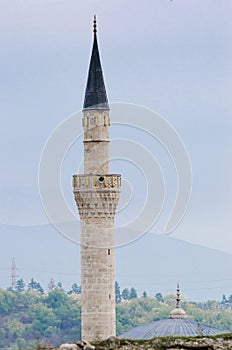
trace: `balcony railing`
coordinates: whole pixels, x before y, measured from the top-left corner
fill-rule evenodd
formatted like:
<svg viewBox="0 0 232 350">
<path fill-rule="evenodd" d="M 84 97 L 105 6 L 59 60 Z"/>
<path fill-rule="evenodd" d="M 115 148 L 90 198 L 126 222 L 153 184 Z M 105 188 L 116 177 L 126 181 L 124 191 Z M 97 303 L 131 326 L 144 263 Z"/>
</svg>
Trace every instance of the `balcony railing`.
<svg viewBox="0 0 232 350">
<path fill-rule="evenodd" d="M 82 175 L 84 174 L 80 175 L 73 175 L 73 187 L 74 191 L 93 189 L 114 189 L 117 191 L 119 191 L 121 187 L 121 175 L 117 174 L 110 174 L 104 175 L 92 174 Z"/>
</svg>

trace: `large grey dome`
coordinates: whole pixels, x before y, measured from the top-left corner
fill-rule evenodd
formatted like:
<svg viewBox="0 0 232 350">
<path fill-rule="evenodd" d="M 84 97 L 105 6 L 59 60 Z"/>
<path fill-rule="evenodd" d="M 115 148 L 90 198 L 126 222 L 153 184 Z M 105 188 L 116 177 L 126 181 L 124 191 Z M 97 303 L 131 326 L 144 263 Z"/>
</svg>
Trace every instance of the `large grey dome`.
<svg viewBox="0 0 232 350">
<path fill-rule="evenodd" d="M 120 335 L 119 338 L 136 339 L 150 339 L 155 337 L 166 336 L 198 336 L 215 335 L 229 333 L 229 331 L 221 329 L 217 327 L 212 326 L 202 323 L 196 322 L 188 318 L 188 316 L 181 306 L 180 301 L 181 303 L 179 282 L 177 285 L 177 290 L 176 307 L 170 312 L 169 319 L 165 319 L 151 322 L 146 324 L 140 325 L 129 330 Z"/>
<path fill-rule="evenodd" d="M 149 323 L 140 325 L 129 330 L 120 335 L 119 338 L 136 339 L 150 339 L 159 336 L 184 336 L 215 335 L 229 333 L 228 331 L 201 323 L 199 323 L 189 319 L 174 318 L 172 319 L 167 319 L 156 321 Z"/>
</svg>

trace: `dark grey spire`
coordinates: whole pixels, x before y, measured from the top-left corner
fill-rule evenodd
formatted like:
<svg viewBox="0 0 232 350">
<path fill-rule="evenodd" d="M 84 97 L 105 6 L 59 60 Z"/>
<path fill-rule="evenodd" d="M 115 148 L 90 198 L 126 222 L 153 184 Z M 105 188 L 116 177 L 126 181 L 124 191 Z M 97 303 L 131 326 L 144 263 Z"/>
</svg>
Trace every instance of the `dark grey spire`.
<svg viewBox="0 0 232 350">
<path fill-rule="evenodd" d="M 94 37 L 92 53 L 89 68 L 87 83 L 85 94 L 84 104 L 83 108 L 84 110 L 89 109 L 109 109 L 109 106 L 105 87 L 104 83 L 103 74 L 101 66 L 100 57 L 98 47 L 96 29 L 96 16 L 94 16 L 93 29 Z"/>
</svg>

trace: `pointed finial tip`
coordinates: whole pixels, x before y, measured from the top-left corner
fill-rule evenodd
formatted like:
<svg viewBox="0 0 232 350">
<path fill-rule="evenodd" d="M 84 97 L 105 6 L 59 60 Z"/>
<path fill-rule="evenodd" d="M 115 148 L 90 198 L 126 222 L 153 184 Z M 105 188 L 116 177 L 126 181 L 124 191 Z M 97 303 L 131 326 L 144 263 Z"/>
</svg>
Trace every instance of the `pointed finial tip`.
<svg viewBox="0 0 232 350">
<path fill-rule="evenodd" d="M 93 26 L 93 32 L 95 36 L 97 32 L 96 16 L 97 15 L 94 15 Z"/>
</svg>

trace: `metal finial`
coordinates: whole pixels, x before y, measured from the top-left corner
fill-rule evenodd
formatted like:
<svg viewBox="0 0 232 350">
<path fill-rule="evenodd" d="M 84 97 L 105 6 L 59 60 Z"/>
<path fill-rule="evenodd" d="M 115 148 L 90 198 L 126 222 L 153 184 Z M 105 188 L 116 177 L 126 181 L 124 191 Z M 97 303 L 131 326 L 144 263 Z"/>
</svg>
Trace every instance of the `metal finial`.
<svg viewBox="0 0 232 350">
<path fill-rule="evenodd" d="M 97 32 L 96 16 L 97 15 L 94 15 L 93 28 L 93 32 L 95 36 Z"/>
<path fill-rule="evenodd" d="M 176 304 L 176 308 L 179 308 L 180 306 L 180 290 L 179 283 L 177 283 L 177 293 Z"/>
</svg>

